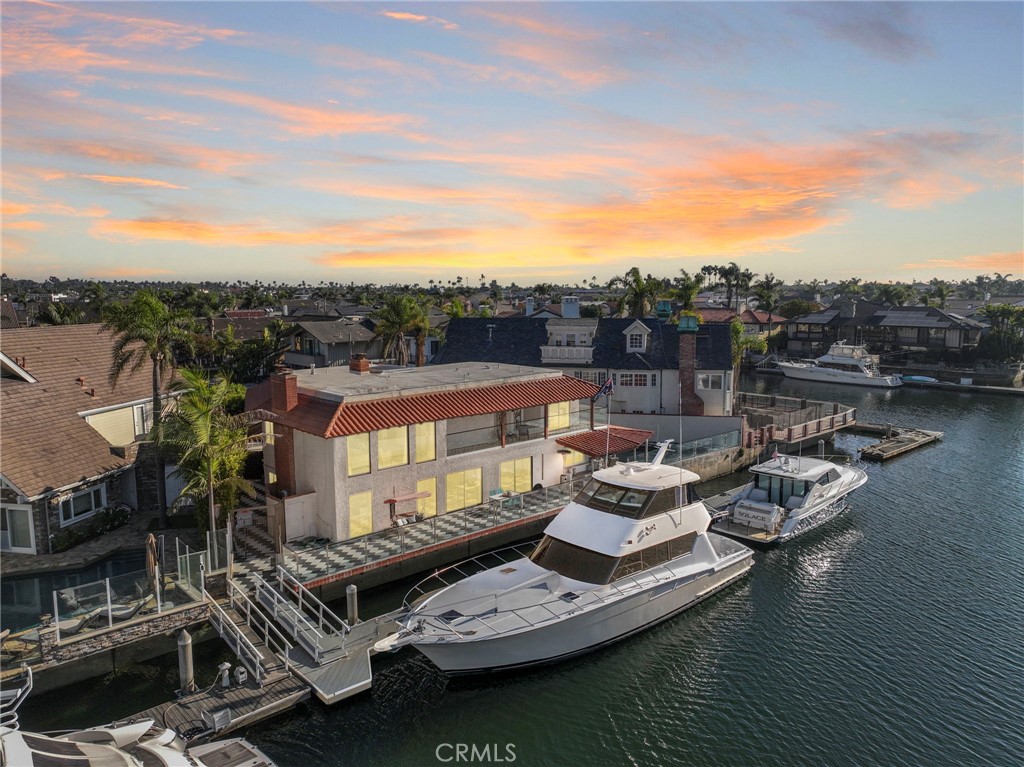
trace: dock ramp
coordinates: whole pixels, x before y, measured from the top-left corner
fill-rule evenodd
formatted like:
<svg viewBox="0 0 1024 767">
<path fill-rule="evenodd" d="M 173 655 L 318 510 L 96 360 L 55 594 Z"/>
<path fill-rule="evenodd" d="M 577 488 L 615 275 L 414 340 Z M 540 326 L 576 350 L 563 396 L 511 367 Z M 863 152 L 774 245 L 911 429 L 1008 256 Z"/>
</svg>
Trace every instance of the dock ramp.
<svg viewBox="0 0 1024 767">
<path fill-rule="evenodd" d="M 351 626 L 335 614 L 283 568 L 278 567 L 276 585 L 256 576 L 249 576 L 255 581 L 257 602 L 273 617 L 283 632 L 294 640 L 285 655 L 291 671 L 306 682 L 321 701 L 331 704 L 369 689 L 372 684 L 371 652 L 374 643 L 392 630 L 394 615 L 390 614 Z"/>
</svg>

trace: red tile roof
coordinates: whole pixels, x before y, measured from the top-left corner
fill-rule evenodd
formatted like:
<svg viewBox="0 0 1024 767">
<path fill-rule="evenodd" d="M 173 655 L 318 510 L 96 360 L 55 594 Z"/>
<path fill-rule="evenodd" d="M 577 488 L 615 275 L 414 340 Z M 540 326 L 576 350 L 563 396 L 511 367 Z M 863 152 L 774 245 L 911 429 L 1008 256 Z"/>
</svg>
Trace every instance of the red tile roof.
<svg viewBox="0 0 1024 767">
<path fill-rule="evenodd" d="M 707 323 L 713 323 L 730 322 L 736 316 L 736 312 L 732 309 L 728 308 L 696 308 L 697 313 L 700 317 L 702 322 Z"/>
<path fill-rule="evenodd" d="M 593 457 L 604 457 L 606 453 L 611 455 L 636 448 L 643 444 L 653 435 L 653 431 L 614 426 L 610 426 L 603 428 L 559 438 L 555 441 L 561 445 Z"/>
<path fill-rule="evenodd" d="M 132 463 L 112 453 L 110 444 L 77 413 L 145 399 L 151 396 L 151 370 L 146 366 L 135 373 L 124 373 L 114 389 L 108 381 L 113 339 L 96 324 L 70 326 L 47 326 L 5 330 L 1 340 L 3 352 L 12 358 L 25 358 L 24 368 L 38 381 L 34 383 L 5 377 L 1 388 L 0 448 L 3 475 L 29 498 L 124 467 Z"/>
<path fill-rule="evenodd" d="M 566 376 L 539 380 L 519 381 L 465 389 L 459 389 L 406 396 L 388 396 L 375 399 L 340 403 L 299 392 L 299 404 L 287 413 L 275 413 L 278 422 L 304 432 L 327 438 L 337 437 L 411 424 L 499 412 L 591 397 L 598 392 L 599 387 L 588 382 Z M 261 409 L 271 410 L 269 381 L 265 381 L 247 392 L 246 403 L 247 410 Z"/>
</svg>

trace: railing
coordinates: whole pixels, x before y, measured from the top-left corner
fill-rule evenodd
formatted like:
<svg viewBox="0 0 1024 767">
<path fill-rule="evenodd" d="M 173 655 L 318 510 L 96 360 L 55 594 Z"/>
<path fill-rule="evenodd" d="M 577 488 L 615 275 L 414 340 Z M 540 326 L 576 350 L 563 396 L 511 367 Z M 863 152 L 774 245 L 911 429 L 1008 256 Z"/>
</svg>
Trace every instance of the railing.
<svg viewBox="0 0 1024 767">
<path fill-rule="evenodd" d="M 572 360 L 584 362 L 592 362 L 593 356 L 593 347 L 589 346 L 571 346 L 549 345 L 541 345 L 541 362 Z"/>
<path fill-rule="evenodd" d="M 19 723 L 17 710 L 31 692 L 33 684 L 33 673 L 30 666 L 25 666 L 22 679 L 9 679 L 5 681 L 4 689 L 0 690 L 0 726 L 15 730 L 19 730 Z"/>
<path fill-rule="evenodd" d="M 326 635 L 319 629 L 286 598 L 259 576 L 253 575 L 257 585 L 257 601 L 270 611 L 272 617 L 286 628 L 296 642 L 302 646 L 314 659 L 318 665 L 325 651 L 323 644 Z"/>
<path fill-rule="evenodd" d="M 209 618 L 210 622 L 221 637 L 231 648 L 239 659 L 253 675 L 261 688 L 263 684 L 263 655 L 234 623 L 220 605 L 204 590 L 203 594 L 205 599 L 211 606 Z"/>
<path fill-rule="evenodd" d="M 279 565 L 277 569 L 277 574 L 279 589 L 282 593 L 291 593 L 296 597 L 298 610 L 306 616 L 305 608 L 310 608 L 317 621 L 317 625 L 324 634 L 335 634 L 343 637 L 351 631 L 349 624 L 338 616 L 284 568 Z"/>
<path fill-rule="evenodd" d="M 289 652 L 294 647 L 284 636 L 278 627 L 270 621 L 241 588 L 233 580 L 228 580 L 228 597 L 230 605 L 245 619 L 246 623 L 261 639 L 268 648 L 283 658 L 286 671 L 290 669 L 291 663 Z"/>
<path fill-rule="evenodd" d="M 412 587 L 406 594 L 403 600 L 404 606 L 411 607 L 414 602 L 440 588 L 447 587 L 474 574 L 496 566 L 494 559 L 499 564 L 507 564 L 518 559 L 529 557 L 539 541 L 534 540 L 483 554 L 438 570 Z"/>
</svg>

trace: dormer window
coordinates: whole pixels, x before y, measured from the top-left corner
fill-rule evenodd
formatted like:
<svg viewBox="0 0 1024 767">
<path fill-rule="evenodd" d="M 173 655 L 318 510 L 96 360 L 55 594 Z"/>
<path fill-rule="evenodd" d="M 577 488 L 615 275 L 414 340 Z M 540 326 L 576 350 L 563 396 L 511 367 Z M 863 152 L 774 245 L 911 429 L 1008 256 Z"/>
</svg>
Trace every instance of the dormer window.
<svg viewBox="0 0 1024 767">
<path fill-rule="evenodd" d="M 638 351 L 642 352 L 645 348 L 645 338 L 643 334 L 639 333 L 630 333 L 628 336 L 628 351 Z"/>
<path fill-rule="evenodd" d="M 640 321 L 638 319 L 622 332 L 625 336 L 626 348 L 626 353 L 634 353 L 643 354 L 647 352 L 647 346 L 648 338 L 651 332 L 650 328 Z"/>
</svg>

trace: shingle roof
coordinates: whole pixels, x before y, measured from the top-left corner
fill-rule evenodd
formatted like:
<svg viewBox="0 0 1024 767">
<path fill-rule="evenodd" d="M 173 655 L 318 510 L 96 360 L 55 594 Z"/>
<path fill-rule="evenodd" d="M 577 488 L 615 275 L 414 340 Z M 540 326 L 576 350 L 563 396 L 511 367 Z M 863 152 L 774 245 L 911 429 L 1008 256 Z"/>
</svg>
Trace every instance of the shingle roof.
<svg viewBox="0 0 1024 767">
<path fill-rule="evenodd" d="M 346 343 L 350 340 L 360 342 L 373 340 L 374 332 L 366 322 L 355 322 L 345 319 L 338 320 L 316 321 L 302 321 L 295 323 L 297 328 L 296 333 L 300 329 L 321 342 L 329 344 L 338 343 Z"/>
<path fill-rule="evenodd" d="M 594 396 L 600 387 L 567 375 L 539 380 L 522 381 L 465 389 L 455 389 L 408 396 L 394 396 L 340 403 L 299 392 L 298 405 L 289 412 L 276 414 L 276 421 L 301 431 L 326 438 L 338 437 L 399 426 L 532 407 Z M 246 399 L 247 410 L 271 410 L 270 385 L 268 380 L 249 390 Z"/>
<path fill-rule="evenodd" d="M 430 364 L 460 363 L 478 361 L 541 367 L 541 347 L 548 342 L 548 319 L 538 318 L 511 317 L 498 319 L 472 318 L 456 318 L 451 321 L 446 332 L 446 341 Z M 679 342 L 676 326 L 649 318 L 640 320 L 650 331 L 647 351 L 643 354 L 627 351 L 624 331 L 639 320 L 632 318 L 599 318 L 597 322 L 592 365 L 580 366 L 586 369 L 641 370 L 677 369 Z M 704 370 L 731 370 L 731 331 L 728 324 L 701 324 L 697 336 L 697 368 Z M 557 320 L 558 325 L 563 325 L 565 320 Z"/>
<path fill-rule="evenodd" d="M 145 399 L 151 396 L 151 370 L 145 366 L 136 373 L 124 373 L 115 389 L 107 382 L 111 359 L 112 337 L 96 324 L 87 325 L 40 327 L 6 330 L 0 340 L 4 353 L 11 357 L 25 358 L 25 366 L 37 384 L 5 377 L 0 388 L 2 407 L 0 438 L 3 475 L 30 498 L 126 466 L 131 462 L 112 454 L 110 444 L 77 413 Z M 78 377 L 84 378 L 84 385 L 79 385 Z"/>
</svg>

